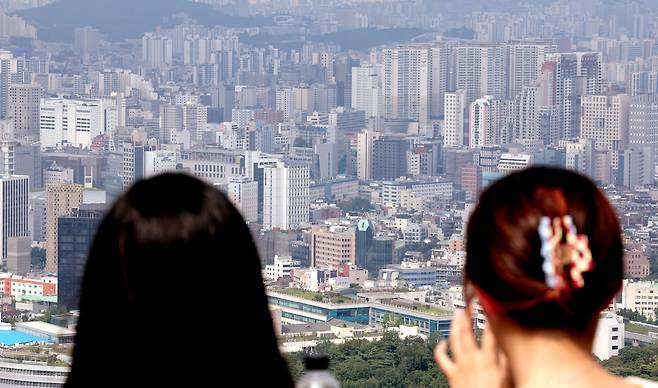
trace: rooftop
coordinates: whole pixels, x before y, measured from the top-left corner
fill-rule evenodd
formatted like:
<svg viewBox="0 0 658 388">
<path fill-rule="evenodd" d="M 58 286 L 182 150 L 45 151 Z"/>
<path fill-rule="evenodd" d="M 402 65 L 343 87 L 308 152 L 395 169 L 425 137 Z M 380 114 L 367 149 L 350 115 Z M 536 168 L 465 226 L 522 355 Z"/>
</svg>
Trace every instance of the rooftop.
<svg viewBox="0 0 658 388">
<path fill-rule="evenodd" d="M 0 330 L 0 345 L 5 346 L 12 346 L 36 342 L 51 342 L 39 337 L 15 331 L 9 330 Z"/>
<path fill-rule="evenodd" d="M 34 321 L 30 322 L 20 322 L 16 324 L 16 328 L 23 328 L 31 330 L 35 330 L 50 334 L 51 335 L 57 335 L 61 336 L 66 335 L 74 335 L 75 331 L 70 329 L 59 326 L 52 324 L 40 321 Z"/>
<path fill-rule="evenodd" d="M 295 288 L 286 288 L 284 289 L 274 289 L 275 292 L 312 301 L 318 302 L 322 302 L 334 304 L 352 303 L 355 302 L 354 300 L 340 295 L 332 294 L 325 294 L 318 292 L 309 291 L 301 289 Z"/>
</svg>

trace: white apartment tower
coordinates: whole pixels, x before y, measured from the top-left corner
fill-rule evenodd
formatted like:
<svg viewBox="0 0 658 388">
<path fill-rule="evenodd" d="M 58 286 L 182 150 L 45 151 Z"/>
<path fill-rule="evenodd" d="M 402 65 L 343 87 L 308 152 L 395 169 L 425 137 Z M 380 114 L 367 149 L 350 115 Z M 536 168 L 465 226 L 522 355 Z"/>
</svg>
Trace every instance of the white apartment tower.
<svg viewBox="0 0 658 388">
<path fill-rule="evenodd" d="M 293 115 L 293 90 L 290 88 L 283 88 L 276 91 L 276 109 L 282 113 L 282 119 L 286 122 L 290 120 Z"/>
<path fill-rule="evenodd" d="M 462 89 L 466 90 L 466 100 L 469 104 L 479 98 L 486 95 L 490 95 L 498 99 L 502 99 L 507 97 L 508 91 L 506 79 L 506 70 L 508 66 L 508 47 L 503 45 L 487 44 L 481 45 L 469 45 L 459 46 L 455 48 L 455 75 L 456 89 Z"/>
<path fill-rule="evenodd" d="M 512 44 L 509 49 L 509 69 L 508 73 L 509 77 L 509 98 L 515 98 L 522 91 L 524 87 L 528 86 L 538 78 L 545 58 L 546 46 L 537 44 Z"/>
<path fill-rule="evenodd" d="M 499 143 L 498 106 L 498 102 L 491 96 L 487 96 L 476 100 L 470 105 L 469 116 L 469 148 L 476 148 L 487 145 L 495 145 Z"/>
<path fill-rule="evenodd" d="M 173 61 L 173 51 L 172 40 L 168 37 L 146 33 L 142 40 L 142 61 L 150 67 L 161 69 L 170 66 Z"/>
<path fill-rule="evenodd" d="M 421 126 L 429 125 L 429 118 L 443 114 L 443 95 L 447 89 L 448 65 L 448 48 L 443 46 L 421 45 L 407 45 L 383 49 L 383 80 L 384 114 L 385 118 L 407 120 L 419 122 Z"/>
<path fill-rule="evenodd" d="M 465 144 L 464 137 L 465 118 L 467 105 L 466 100 L 466 90 L 458 90 L 454 92 L 446 92 L 444 96 L 445 115 L 444 116 L 444 129 L 443 134 L 445 146 L 461 146 Z"/>
<path fill-rule="evenodd" d="M 376 65 L 364 64 L 360 66 L 352 68 L 352 86 L 351 93 L 352 109 L 359 110 L 365 111 L 366 117 L 378 117 L 383 114 L 382 105 L 382 92 L 381 83 L 382 69 L 381 65 Z"/>
<path fill-rule="evenodd" d="M 516 95 L 515 127 L 513 141 L 523 144 L 527 144 L 531 142 L 544 142 L 545 135 L 540 131 L 539 122 L 539 103 L 538 98 L 539 90 L 539 86 L 526 86 Z"/>
<path fill-rule="evenodd" d="M 268 230 L 276 229 L 287 230 L 296 229 L 309 222 L 309 186 L 310 178 L 308 165 L 303 163 L 289 162 L 278 162 L 274 165 L 265 167 L 264 172 L 263 217 L 263 229 Z"/>
<path fill-rule="evenodd" d="M 368 181 L 372 179 L 373 165 L 373 144 L 375 137 L 375 133 L 369 130 L 365 130 L 357 135 L 357 175 L 360 181 Z"/>
<path fill-rule="evenodd" d="M 587 95 L 601 95 L 602 81 L 601 53 L 595 52 L 575 52 L 573 53 L 554 53 L 546 54 L 547 61 L 553 64 L 554 73 L 553 77 L 554 85 L 553 91 L 554 95 L 553 101 L 558 108 L 558 127 L 561 132 L 558 136 L 560 140 L 577 137 L 579 133 L 579 127 L 581 123 L 577 103 L 579 97 Z M 549 69 L 550 65 L 543 68 Z"/>
</svg>

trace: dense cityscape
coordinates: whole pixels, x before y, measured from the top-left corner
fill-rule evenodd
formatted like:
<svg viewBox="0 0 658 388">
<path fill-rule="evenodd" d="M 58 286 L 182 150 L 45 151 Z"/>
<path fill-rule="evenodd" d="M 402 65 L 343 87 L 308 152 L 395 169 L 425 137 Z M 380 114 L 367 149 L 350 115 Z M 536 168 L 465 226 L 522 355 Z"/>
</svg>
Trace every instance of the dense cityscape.
<svg viewBox="0 0 658 388">
<path fill-rule="evenodd" d="M 462 1 L 457 5 L 445 0 L 119 0 L 1 0 L 0 5 L 0 234 L 3 261 L 0 281 L 0 386 L 63 387 L 69 368 L 86 256 L 100 221 L 115 199 L 135 182 L 166 172 L 181 172 L 200 178 L 225 193 L 247 222 L 258 249 L 275 329 L 294 376 L 300 376 L 302 355 L 319 349 L 331 356 L 333 370 L 345 386 L 445 386 L 446 381 L 432 361 L 431 342 L 449 335 L 454 311 L 465 307 L 462 285 L 465 254 L 465 226 L 480 193 L 493 181 L 519 169 L 540 165 L 563 167 L 589 176 L 606 194 L 618 212 L 624 239 L 624 287 L 612 305 L 600 317 L 592 353 L 613 372 L 657 379 L 658 285 L 658 2 L 653 0 Z M 624 364 L 625 356 L 650 363 L 641 373 Z M 231 275 L 240 273 L 240 256 L 226 261 Z M 386 358 L 386 346 L 416 357 Z M 474 321 L 483 329 L 486 318 L 478 309 Z M 375 357 L 378 367 L 362 363 L 364 357 Z M 163 193 L 175 201 L 177 192 Z"/>
</svg>

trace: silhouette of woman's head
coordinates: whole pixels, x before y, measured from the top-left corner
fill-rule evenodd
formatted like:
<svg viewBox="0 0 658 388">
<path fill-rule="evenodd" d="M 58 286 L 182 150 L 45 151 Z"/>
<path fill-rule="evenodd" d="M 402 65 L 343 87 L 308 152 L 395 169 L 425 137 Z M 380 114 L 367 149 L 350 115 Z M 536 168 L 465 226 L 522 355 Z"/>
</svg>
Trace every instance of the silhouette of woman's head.
<svg viewBox="0 0 658 388">
<path fill-rule="evenodd" d="M 68 386 L 91 386 L 119 381 L 131 385 L 139 382 L 155 386 L 159 382 L 163 383 L 203 381 L 217 382 L 242 376 L 245 382 L 266 382 L 284 386 L 293 385 L 285 364 L 279 353 L 261 275 L 261 264 L 249 231 L 239 213 L 223 194 L 199 180 L 183 174 L 165 174 L 137 183 L 117 200 L 101 224 L 89 255 L 82 286 L 74 358 Z M 254 373 L 247 375 L 237 375 L 246 369 Z"/>
<path fill-rule="evenodd" d="M 592 327 L 600 311 L 608 305 L 622 284 L 623 272 L 621 233 L 615 211 L 603 194 L 588 178 L 573 172 L 552 168 L 530 168 L 507 176 L 492 184 L 483 194 L 468 223 L 465 274 L 466 285 L 471 284 L 479 291 L 481 302 L 489 314 L 500 314 L 527 328 L 562 329 L 572 331 L 581 331 Z M 540 220 L 563 220 L 565 215 L 583 239 L 587 238 L 592 259 L 590 268 L 582 272 L 582 284 L 578 284 L 580 273 L 570 273 L 573 263 L 568 261 L 557 266 L 560 286 L 551 285 L 547 280 L 548 275 L 543 266 L 547 264 L 547 254 L 542 255 L 543 242 L 539 230 Z M 564 238 L 559 244 L 566 246 Z"/>
</svg>

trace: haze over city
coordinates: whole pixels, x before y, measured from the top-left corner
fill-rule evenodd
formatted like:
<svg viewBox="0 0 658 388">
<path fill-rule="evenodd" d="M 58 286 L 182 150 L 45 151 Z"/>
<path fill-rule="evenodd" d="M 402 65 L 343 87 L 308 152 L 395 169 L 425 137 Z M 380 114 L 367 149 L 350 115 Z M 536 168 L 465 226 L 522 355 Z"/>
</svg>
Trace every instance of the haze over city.
<svg viewBox="0 0 658 388">
<path fill-rule="evenodd" d="M 224 193 L 243 218 L 255 242 L 278 347 L 295 382 L 304 374 L 304 357 L 313 354 L 328 354 L 331 372 L 343 387 L 418 387 L 455 385 L 434 362 L 433 350 L 438 340 L 448 338 L 459 311 L 470 311 L 475 334 L 480 335 L 488 320 L 485 308 L 466 299 L 467 224 L 481 194 L 494 183 L 530 167 L 547 166 L 576 172 L 591 179 L 615 209 L 623 240 L 623 283 L 615 298 L 600 312 L 591 352 L 611 374 L 658 380 L 658 210 L 658 1 L 560 0 L 519 1 L 441 0 L 0 0 L 0 307 L 0 386 L 63 387 L 71 368 L 85 267 L 96 232 L 114 203 L 136 183 L 170 172 L 189 175 Z M 243 247 L 232 246 L 225 251 L 182 260 L 157 285 L 185 299 L 208 301 L 208 311 L 188 311 L 181 305 L 152 317 L 154 326 L 175 322 L 187 328 L 230 319 L 233 333 L 213 332 L 216 337 L 251 336 L 239 314 L 221 310 L 222 299 L 240 304 L 240 287 L 224 288 L 229 280 L 248 285 Z M 193 289 L 219 259 L 224 269 L 213 274 L 217 287 Z M 184 187 L 174 188 L 157 199 L 176 204 Z"/>
</svg>

